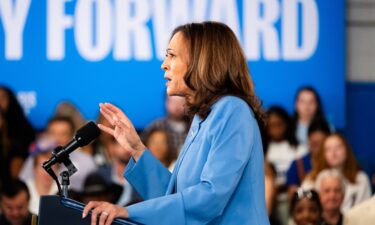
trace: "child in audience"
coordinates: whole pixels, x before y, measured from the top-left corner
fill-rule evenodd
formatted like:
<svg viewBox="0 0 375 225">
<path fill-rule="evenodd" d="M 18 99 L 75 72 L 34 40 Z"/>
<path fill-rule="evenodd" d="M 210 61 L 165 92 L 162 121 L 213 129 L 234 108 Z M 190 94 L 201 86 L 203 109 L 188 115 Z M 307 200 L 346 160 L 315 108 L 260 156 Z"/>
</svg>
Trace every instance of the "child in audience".
<svg viewBox="0 0 375 225">
<path fill-rule="evenodd" d="M 320 203 L 319 196 L 315 191 L 311 190 L 307 191 L 299 189 L 293 194 L 290 207 L 290 213 L 292 216 L 292 222 L 289 224 L 302 225 L 321 225 L 325 224 L 322 217 L 322 208 Z"/>
<path fill-rule="evenodd" d="M 303 181 L 306 175 L 311 171 L 312 165 L 312 159 L 317 152 L 318 152 L 322 145 L 325 139 L 330 133 L 329 125 L 324 122 L 319 122 L 317 121 L 310 124 L 308 131 L 309 147 L 309 153 L 305 155 L 305 156 L 294 161 L 292 163 L 288 170 L 287 175 L 287 183 L 289 199 L 290 199 L 291 195 L 296 191 Z"/>
</svg>

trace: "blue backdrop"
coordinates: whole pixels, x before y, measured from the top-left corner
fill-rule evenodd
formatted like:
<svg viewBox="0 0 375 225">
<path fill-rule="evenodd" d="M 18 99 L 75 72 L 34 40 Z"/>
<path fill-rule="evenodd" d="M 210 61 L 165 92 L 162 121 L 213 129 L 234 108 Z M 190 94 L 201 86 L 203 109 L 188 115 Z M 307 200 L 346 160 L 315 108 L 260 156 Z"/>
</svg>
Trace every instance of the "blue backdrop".
<svg viewBox="0 0 375 225">
<path fill-rule="evenodd" d="M 160 67 L 169 36 L 175 26 L 187 22 L 207 20 L 221 21 L 229 25 L 236 33 L 244 49 L 256 87 L 256 91 L 266 106 L 277 104 L 283 105 L 292 113 L 296 89 L 303 85 L 313 85 L 321 95 L 326 113 L 330 121 L 338 128 L 344 128 L 345 122 L 345 2 L 341 0 L 326 1 L 322 0 L 244 0 L 240 1 L 222 0 L 83 0 L 76 1 L 63 0 L 1 0 L 0 8 L 0 84 L 7 85 L 16 91 L 33 124 L 41 129 L 53 112 L 56 105 L 62 100 L 69 100 L 78 106 L 86 118 L 95 119 L 98 113 L 98 102 L 112 102 L 124 109 L 137 128 L 141 129 L 152 120 L 164 114 L 165 81 Z"/>
</svg>

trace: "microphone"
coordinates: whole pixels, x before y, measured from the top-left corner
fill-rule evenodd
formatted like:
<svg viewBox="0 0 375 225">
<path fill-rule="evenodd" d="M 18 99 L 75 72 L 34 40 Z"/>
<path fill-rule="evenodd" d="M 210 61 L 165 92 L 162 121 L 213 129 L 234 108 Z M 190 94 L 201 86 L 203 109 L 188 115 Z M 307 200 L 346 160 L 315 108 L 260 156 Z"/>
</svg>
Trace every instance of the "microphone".
<svg viewBox="0 0 375 225">
<path fill-rule="evenodd" d="M 67 160 L 69 156 L 69 154 L 79 147 L 82 147 L 87 145 L 95 139 L 100 135 L 100 130 L 94 122 L 90 121 L 85 125 L 78 130 L 73 138 L 66 146 L 62 147 L 61 146 L 56 148 L 52 153 L 52 154 L 51 158 L 47 161 L 43 163 L 43 168 L 48 171 L 51 167 L 53 165 L 57 163 L 61 163 Z"/>
</svg>

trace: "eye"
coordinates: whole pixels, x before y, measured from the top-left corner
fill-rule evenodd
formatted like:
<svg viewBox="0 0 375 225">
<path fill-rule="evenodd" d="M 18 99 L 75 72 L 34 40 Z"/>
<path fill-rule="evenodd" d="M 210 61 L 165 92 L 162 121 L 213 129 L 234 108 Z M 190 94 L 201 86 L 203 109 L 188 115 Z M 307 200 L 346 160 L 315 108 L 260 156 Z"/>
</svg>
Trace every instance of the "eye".
<svg viewBox="0 0 375 225">
<path fill-rule="evenodd" d="M 176 55 L 172 53 L 168 52 L 167 52 L 165 56 L 167 58 L 172 58 L 172 59 L 176 57 Z"/>
</svg>

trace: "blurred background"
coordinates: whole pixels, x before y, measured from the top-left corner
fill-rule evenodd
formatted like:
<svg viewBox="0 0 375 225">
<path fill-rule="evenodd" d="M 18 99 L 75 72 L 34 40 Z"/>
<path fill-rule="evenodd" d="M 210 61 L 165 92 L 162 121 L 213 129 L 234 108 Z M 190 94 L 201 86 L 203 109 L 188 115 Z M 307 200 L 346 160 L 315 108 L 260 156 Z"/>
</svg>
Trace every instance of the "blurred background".
<svg viewBox="0 0 375 225">
<path fill-rule="evenodd" d="M 99 121 L 99 102 L 111 102 L 125 110 L 139 132 L 146 130 L 146 139 L 157 129 L 153 125 L 157 119 L 170 116 L 175 109 L 168 109 L 168 99 L 166 102 L 164 73 L 160 68 L 172 30 L 180 24 L 209 20 L 220 21 L 230 26 L 242 44 L 256 89 L 265 109 L 276 105 L 286 111 L 291 120 L 298 121 L 297 103 L 300 90 L 307 87 L 315 91 L 320 99 L 323 115 L 332 132 L 339 132 L 348 140 L 360 167 L 367 175 L 370 181 L 375 171 L 375 151 L 373 143 L 375 130 L 375 0 L 207 0 L 48 0 L 44 1 L 28 0 L 0 0 L 0 86 L 9 89 L 14 95 L 34 132 L 22 148 L 27 151 L 21 158 L 26 160 L 30 143 L 41 133 L 49 132 L 51 118 L 68 115 L 75 124 L 75 130 L 87 120 Z M 104 148 L 93 147 L 87 151 L 96 164 L 112 163 L 117 156 L 113 141 L 104 136 Z M 172 146 L 178 149 L 186 131 L 189 125 L 181 127 L 179 137 L 172 135 Z M 10 102 L 9 93 L 5 92 L 0 98 L 3 114 L 7 113 L 6 101 Z M 308 146 L 307 135 L 301 144 Z M 172 160 L 168 159 L 165 165 L 169 166 Z M 174 155 L 178 156 L 178 150 L 174 150 Z M 25 127 L 18 131 L 25 132 Z"/>
</svg>

